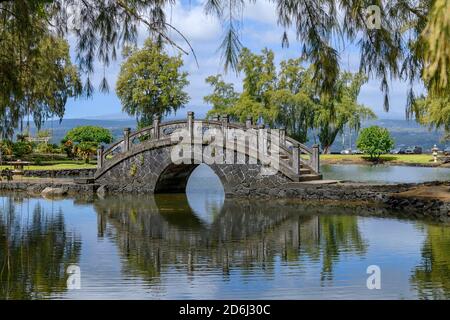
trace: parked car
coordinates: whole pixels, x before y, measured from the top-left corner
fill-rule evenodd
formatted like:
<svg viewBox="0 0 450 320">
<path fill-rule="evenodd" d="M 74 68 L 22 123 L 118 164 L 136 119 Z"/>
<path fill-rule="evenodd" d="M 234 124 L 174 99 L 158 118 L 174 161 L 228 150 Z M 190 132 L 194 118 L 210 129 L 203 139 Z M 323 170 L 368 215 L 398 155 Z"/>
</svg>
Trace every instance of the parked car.
<svg viewBox="0 0 450 320">
<path fill-rule="evenodd" d="M 422 154 L 423 152 L 423 151 L 422 147 L 418 146 L 414 146 L 414 153 L 417 154 Z"/>
<path fill-rule="evenodd" d="M 422 147 L 418 146 L 412 146 L 414 147 L 410 147 L 406 148 L 405 153 L 408 154 L 422 154 Z"/>
<path fill-rule="evenodd" d="M 450 155 L 450 147 L 448 147 L 443 150 L 444 155 Z"/>
<path fill-rule="evenodd" d="M 406 153 L 406 149 L 402 147 L 400 148 L 396 148 L 391 150 L 390 153 L 393 154 L 404 154 Z"/>
<path fill-rule="evenodd" d="M 352 150 L 350 149 L 345 149 L 341 151 L 340 154 L 347 155 L 348 155 L 352 154 Z"/>
</svg>

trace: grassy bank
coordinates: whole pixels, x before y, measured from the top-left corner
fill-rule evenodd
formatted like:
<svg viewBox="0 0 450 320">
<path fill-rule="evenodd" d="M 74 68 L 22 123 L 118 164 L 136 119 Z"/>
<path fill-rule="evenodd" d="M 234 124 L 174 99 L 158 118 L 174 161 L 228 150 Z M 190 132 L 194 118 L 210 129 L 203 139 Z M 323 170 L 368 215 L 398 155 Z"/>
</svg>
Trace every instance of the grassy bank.
<svg viewBox="0 0 450 320">
<path fill-rule="evenodd" d="M 416 165 L 425 165 L 429 166 L 434 165 L 439 165 L 439 163 L 435 164 L 433 161 L 433 156 L 429 154 L 414 154 L 410 155 L 406 154 L 392 155 L 382 155 L 380 159 L 381 163 L 389 164 Z M 372 163 L 367 155 L 351 155 L 329 154 L 321 155 L 321 159 L 322 163 L 327 164 L 370 164 Z"/>
<path fill-rule="evenodd" d="M 26 170 L 53 170 L 76 169 L 92 169 L 96 168 L 96 163 L 92 162 L 88 164 L 81 160 L 70 160 L 67 159 L 63 160 L 44 161 L 36 163 L 35 161 L 32 165 L 23 167 Z M 432 156 L 428 154 L 412 155 L 406 155 L 402 154 L 400 155 L 385 155 L 381 156 L 380 162 L 385 164 L 400 165 L 411 165 L 434 166 L 439 165 L 439 163 L 435 164 Z M 326 164 L 373 164 L 366 155 L 350 155 L 330 154 L 320 155 L 321 163 Z M 4 165 L 0 165 L 0 170 L 7 168 L 12 169 L 12 165 Z"/>
<path fill-rule="evenodd" d="M 96 164 L 94 163 L 87 164 L 83 161 L 71 160 L 65 160 L 63 161 L 48 161 L 40 163 L 39 165 L 35 164 L 24 166 L 24 170 L 28 170 L 32 171 L 37 170 L 52 170 L 87 169 L 92 169 L 96 168 Z M 7 169 L 5 168 L 13 169 L 13 165 L 1 165 L 0 170 Z"/>
</svg>

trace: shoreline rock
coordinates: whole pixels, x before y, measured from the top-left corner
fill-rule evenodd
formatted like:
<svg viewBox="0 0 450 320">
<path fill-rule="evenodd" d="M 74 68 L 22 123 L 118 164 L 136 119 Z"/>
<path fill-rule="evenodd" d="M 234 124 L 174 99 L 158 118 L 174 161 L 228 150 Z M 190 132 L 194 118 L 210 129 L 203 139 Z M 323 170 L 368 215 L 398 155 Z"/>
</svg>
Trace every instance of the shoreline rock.
<svg viewBox="0 0 450 320">
<path fill-rule="evenodd" d="M 330 201 L 338 203 L 343 202 L 355 201 L 363 203 L 372 203 L 397 212 L 405 212 L 414 217 L 430 217 L 447 222 L 450 218 L 450 184 L 445 182 L 437 182 L 398 184 L 375 184 L 348 182 L 343 182 L 331 184 L 307 183 L 292 183 L 294 182 L 274 187 L 250 186 L 246 185 L 232 193 L 227 193 L 226 198 L 244 198 L 279 199 L 324 202 Z M 94 184 L 78 184 L 60 179 L 65 182 L 48 180 L 42 183 L 37 180 L 25 181 L 0 182 L 0 191 L 4 190 L 26 192 L 32 195 L 55 196 L 87 195 L 105 198 L 109 195 L 114 195 L 122 193 L 139 194 L 136 190 L 129 189 L 124 192 L 116 192 L 114 186 Z M 440 195 L 436 192 L 435 188 L 442 188 Z M 429 190 L 428 194 L 424 191 Z"/>
<path fill-rule="evenodd" d="M 61 169 L 59 170 L 24 170 L 23 176 L 26 177 L 51 178 L 55 178 L 76 177 L 93 177 L 97 169 Z"/>
<path fill-rule="evenodd" d="M 59 197 L 67 195 L 68 191 L 67 188 L 61 187 L 46 187 L 41 193 L 42 196 L 45 197 Z"/>
</svg>

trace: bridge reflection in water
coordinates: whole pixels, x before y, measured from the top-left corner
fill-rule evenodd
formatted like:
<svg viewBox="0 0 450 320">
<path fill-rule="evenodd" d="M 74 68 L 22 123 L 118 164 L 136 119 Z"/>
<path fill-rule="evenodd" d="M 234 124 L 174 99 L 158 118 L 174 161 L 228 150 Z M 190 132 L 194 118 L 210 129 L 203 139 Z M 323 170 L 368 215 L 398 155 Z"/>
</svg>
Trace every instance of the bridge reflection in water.
<svg viewBox="0 0 450 320">
<path fill-rule="evenodd" d="M 15 194 L 0 195 L 0 298 L 30 299 L 37 298 L 258 298 L 450 298 L 450 226 L 416 221 L 367 217 L 368 213 L 380 214 L 377 208 L 307 204 L 295 202 L 227 199 L 190 192 L 188 200 L 185 195 L 130 196 L 124 195 L 102 199 L 47 200 Z M 383 290 L 375 292 L 366 288 L 366 267 L 374 262 L 380 263 L 383 271 Z M 69 264 L 80 265 L 82 276 L 82 290 L 67 290 L 65 270 Z"/>
<path fill-rule="evenodd" d="M 214 219 L 197 215 L 190 207 L 185 194 L 176 195 L 134 196 L 123 196 L 96 201 L 94 205 L 98 216 L 98 227 L 99 237 L 109 237 L 115 241 L 127 262 L 127 271 L 133 274 L 138 274 L 151 281 L 157 281 L 164 269 L 175 267 L 189 275 L 200 274 L 206 270 L 214 269 L 228 275 L 231 269 L 236 268 L 243 270 L 258 269 L 273 275 L 275 261 L 280 258 L 284 261 L 300 261 L 302 254 L 317 262 L 323 262 L 322 280 L 332 279 L 334 263 L 338 261 L 341 252 L 364 254 L 366 245 L 358 230 L 357 220 L 355 216 L 336 218 L 332 216 L 320 217 L 308 214 L 295 204 L 285 204 L 282 211 L 278 202 L 262 201 L 256 202 L 247 200 L 227 199 L 221 205 L 210 208 Z"/>
</svg>

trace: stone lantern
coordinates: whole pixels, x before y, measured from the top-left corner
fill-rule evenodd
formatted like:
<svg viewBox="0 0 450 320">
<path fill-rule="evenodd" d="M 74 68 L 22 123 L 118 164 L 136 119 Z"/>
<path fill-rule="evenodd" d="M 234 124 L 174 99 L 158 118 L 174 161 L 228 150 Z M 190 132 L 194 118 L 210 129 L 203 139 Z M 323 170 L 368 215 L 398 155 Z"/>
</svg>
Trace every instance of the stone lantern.
<svg viewBox="0 0 450 320">
<path fill-rule="evenodd" d="M 435 144 L 431 151 L 432 151 L 432 153 L 434 160 L 435 164 L 437 162 L 437 158 L 439 149 L 436 144 Z"/>
</svg>

